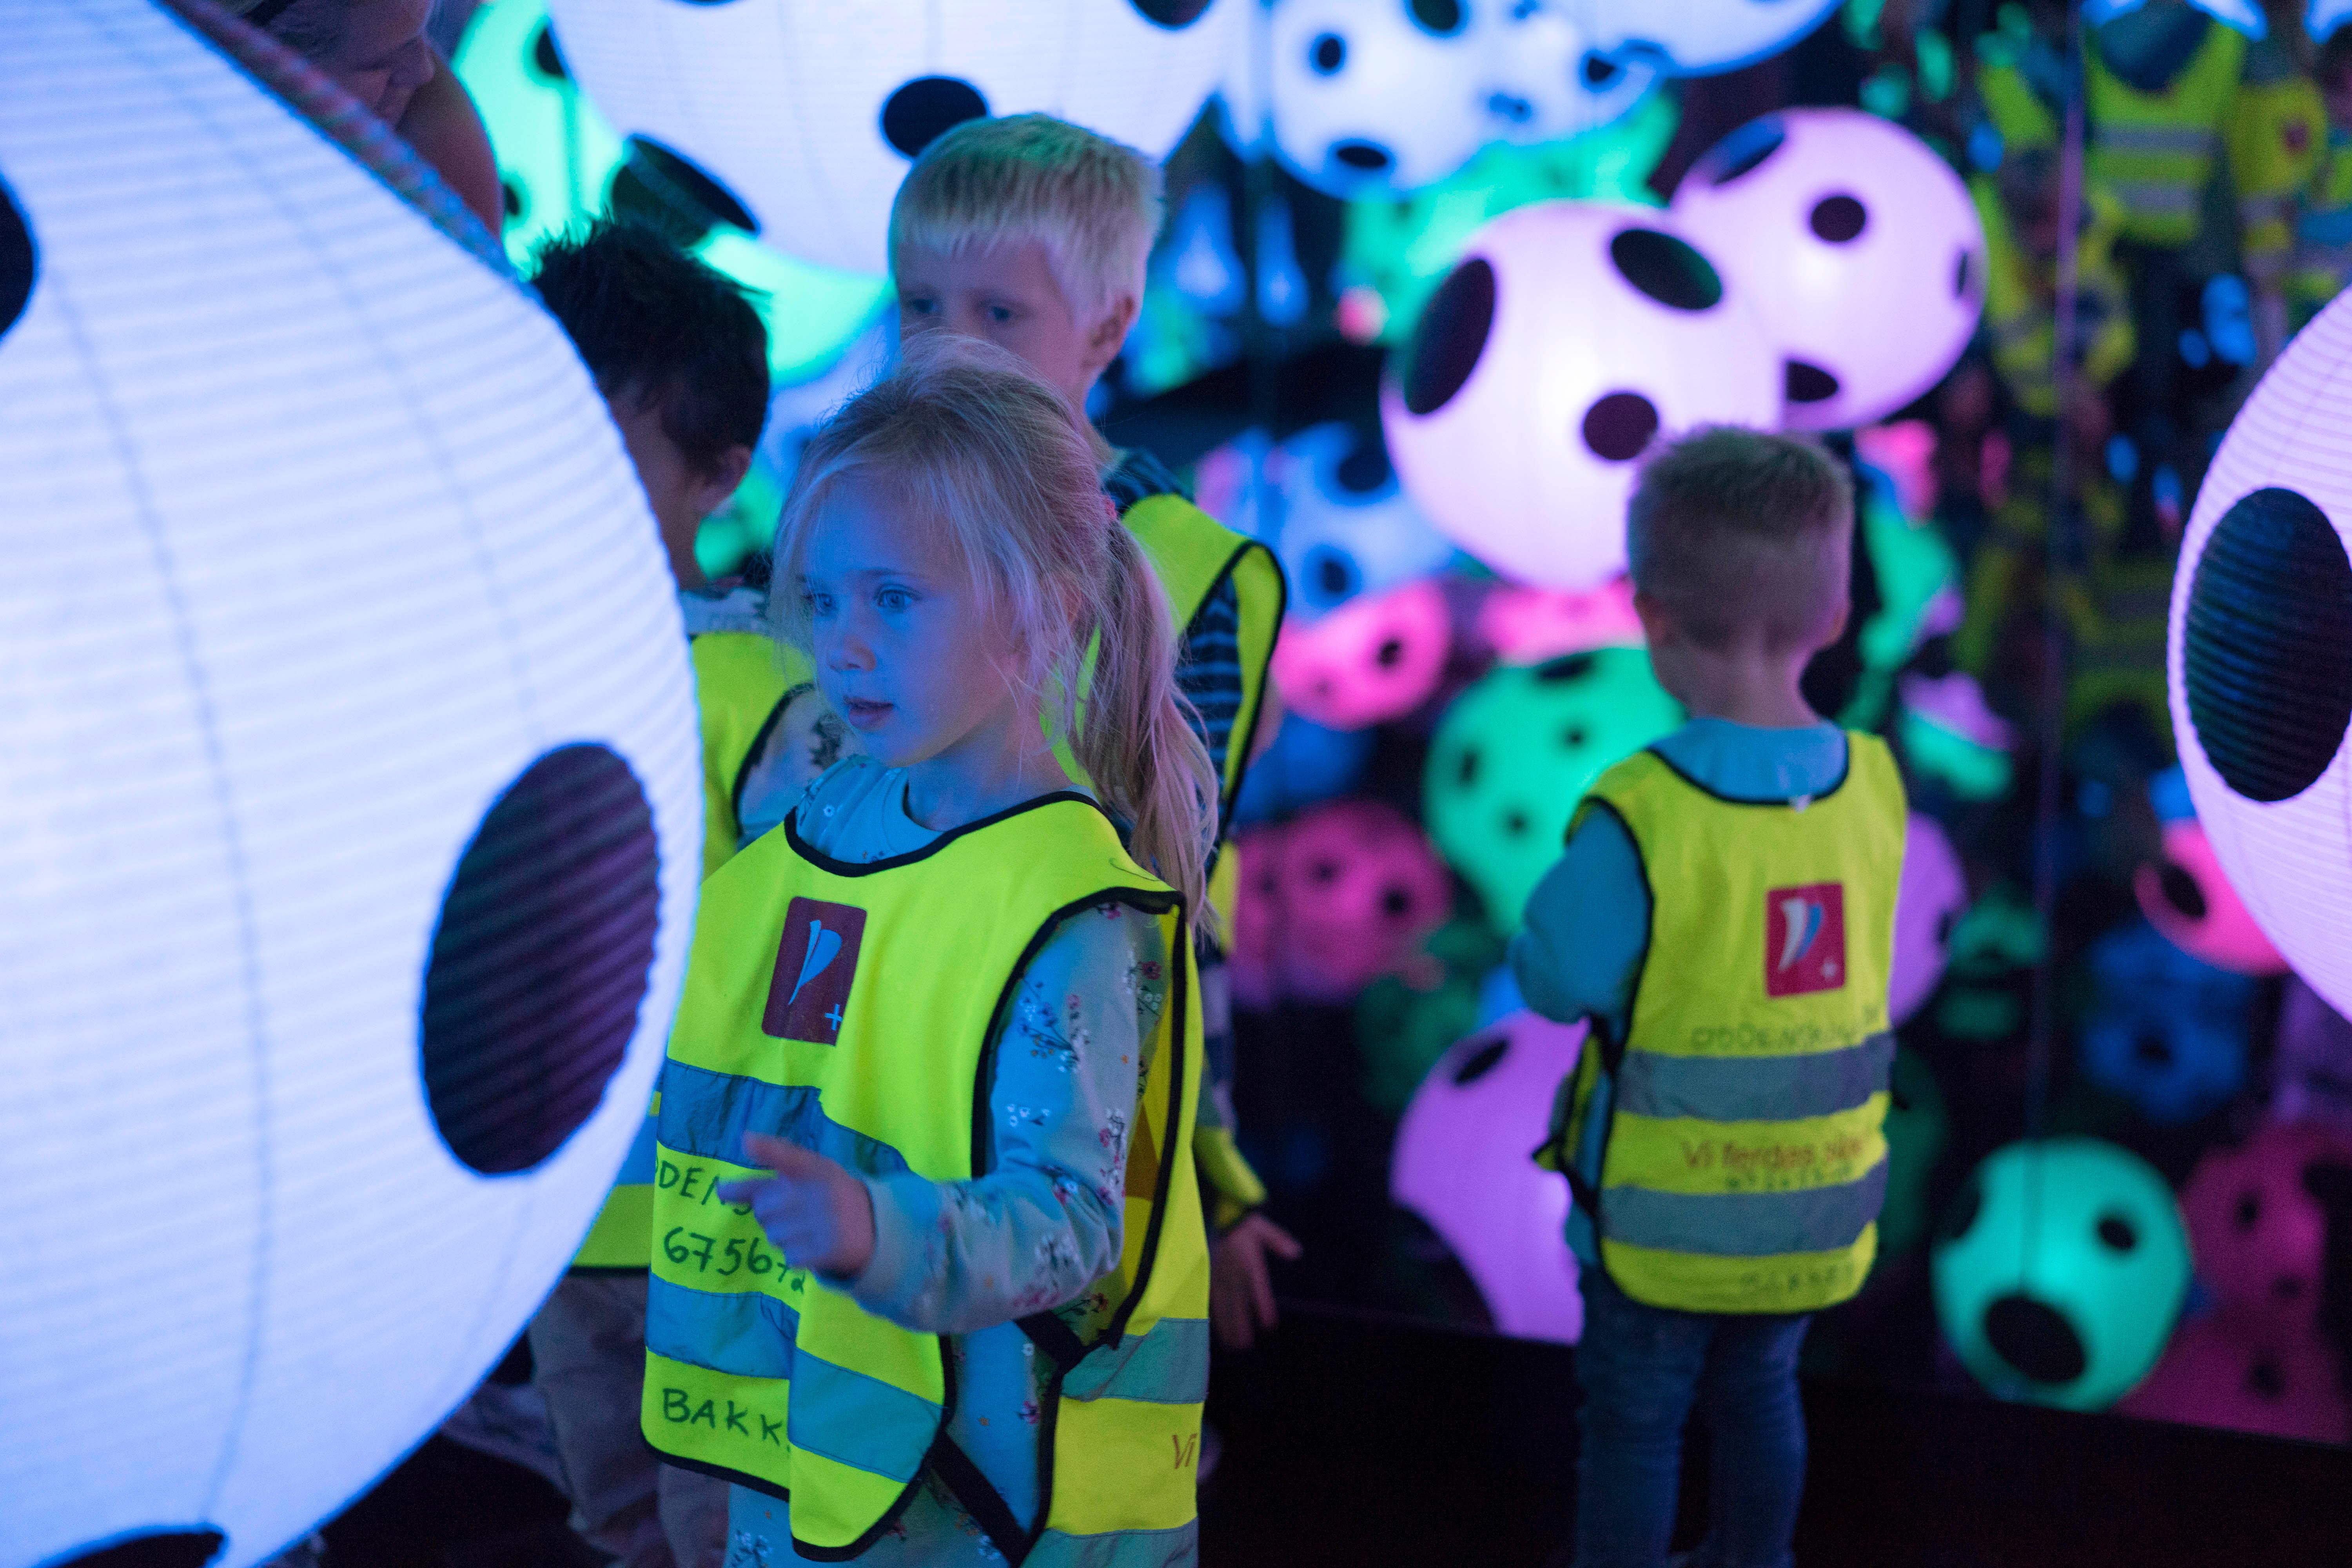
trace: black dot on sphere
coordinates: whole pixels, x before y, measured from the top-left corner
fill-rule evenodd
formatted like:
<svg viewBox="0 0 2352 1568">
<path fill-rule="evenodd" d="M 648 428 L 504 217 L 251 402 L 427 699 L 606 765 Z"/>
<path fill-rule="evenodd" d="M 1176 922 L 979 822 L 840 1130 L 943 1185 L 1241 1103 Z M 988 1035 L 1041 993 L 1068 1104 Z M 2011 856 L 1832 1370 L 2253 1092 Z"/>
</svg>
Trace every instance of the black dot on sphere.
<svg viewBox="0 0 2352 1568">
<path fill-rule="evenodd" d="M 2118 1253 L 2129 1253 L 2137 1247 L 2138 1241 L 2137 1230 L 2127 1219 L 2118 1215 L 2110 1214 L 2102 1216 L 2098 1221 L 2095 1229 L 2100 1241 L 2107 1247 Z"/>
<path fill-rule="evenodd" d="M 1345 552 L 1328 545 L 1318 545 L 1307 552 L 1303 574 L 1317 594 L 1328 600 L 1337 600 L 1353 593 L 1358 584 L 1358 573 L 1354 564 Z"/>
<path fill-rule="evenodd" d="M 1501 1063 L 1507 1053 L 1508 1040 L 1498 1038 L 1475 1049 L 1453 1070 L 1452 1082 L 1458 1087 L 1465 1086 L 1486 1075 Z"/>
<path fill-rule="evenodd" d="M 1528 817 L 1523 813 L 1516 810 L 1507 813 L 1504 820 L 1504 827 L 1507 834 L 1512 837 L 1522 837 L 1529 831 L 1530 824 Z"/>
<path fill-rule="evenodd" d="M 2158 879 L 2160 890 L 2167 903 L 2187 919 L 2196 921 L 2204 919 L 2208 912 L 2208 902 L 2194 876 L 2178 863 L 2167 860 L 2161 868 Z"/>
<path fill-rule="evenodd" d="M 1480 770 L 1481 753 L 1475 747 L 1468 747 L 1461 752 L 1454 769 L 1456 785 L 1466 789 L 1474 784 Z"/>
<path fill-rule="evenodd" d="M 435 1128 L 459 1162 L 485 1175 L 529 1171 L 554 1153 L 595 1110 L 635 1032 L 652 963 L 659 916 L 658 844 L 647 799 L 625 762 L 602 744 L 580 743 L 551 750 L 525 769 L 488 810 L 460 859 L 443 900 L 423 984 L 419 1022 L 420 1068 Z"/>
<path fill-rule="evenodd" d="M 1948 910 L 1938 917 L 1936 941 L 1939 946 L 1948 945 L 1958 920 L 1957 912 Z"/>
<path fill-rule="evenodd" d="M 501 180 L 503 211 L 509 219 L 520 217 L 523 213 L 525 205 L 520 190 L 512 180 Z"/>
<path fill-rule="evenodd" d="M 2273 1279 L 2271 1293 L 2274 1299 L 2283 1302 L 2291 1302 L 2300 1300 L 2305 1292 L 2305 1281 L 2299 1278 L 2290 1275 L 2283 1275 Z"/>
<path fill-rule="evenodd" d="M 128 1535 L 118 1534 L 104 1544 L 76 1554 L 54 1556 L 45 1560 L 45 1568 L 201 1568 L 219 1556 L 226 1540 L 222 1531 L 207 1526 L 171 1529 L 158 1529 Z"/>
<path fill-rule="evenodd" d="M 2259 1222 L 2262 1207 L 2259 1191 L 2248 1190 L 2241 1194 L 2233 1211 L 2233 1222 L 2237 1229 L 2242 1232 L 2252 1232 Z"/>
<path fill-rule="evenodd" d="M 1414 23 L 1425 31 L 1438 37 L 1451 37 L 1462 32 L 1468 20 L 1461 0 L 1409 0 L 1408 10 Z"/>
<path fill-rule="evenodd" d="M 1851 195 L 1840 194 L 1826 197 L 1815 204 L 1809 216 L 1809 226 L 1818 237 L 1832 244 L 1846 244 L 1858 237 L 1866 226 L 1868 216 L 1864 204 Z"/>
<path fill-rule="evenodd" d="M 1328 884 L 1336 880 L 1341 869 L 1338 861 L 1324 857 L 1313 862 L 1309 868 L 1310 879 L 1318 884 Z"/>
<path fill-rule="evenodd" d="M 614 176 L 609 198 L 616 215 L 645 219 L 684 247 L 698 241 L 716 223 L 728 223 L 756 236 L 760 224 L 731 191 L 682 153 L 651 138 L 630 136 L 625 142 L 627 159 Z"/>
<path fill-rule="evenodd" d="M 1727 134 L 1701 158 L 1691 173 L 1710 186 L 1720 187 L 1752 172 L 1780 148 L 1786 139 L 1785 129 L 1777 116 L 1768 116 L 1750 121 Z"/>
<path fill-rule="evenodd" d="M 1957 252 L 1953 273 L 1952 291 L 1956 299 L 1966 298 L 1971 288 L 1974 272 L 1974 266 L 1970 251 L 1964 248 Z"/>
<path fill-rule="evenodd" d="M 2352 564 L 2326 512 L 2294 489 L 2274 487 L 2253 490 L 2231 506 L 2213 531 L 2195 568 L 2187 606 L 2183 670 L 2191 724 L 2207 758 L 2230 789 L 2249 801 L 2277 802 L 2299 795 L 2320 777 L 2340 750 L 2352 718 Z"/>
<path fill-rule="evenodd" d="M 2062 1314 L 2048 1305 L 2016 1292 L 1990 1302 L 1984 1314 L 1986 1338 L 1997 1354 L 2034 1383 L 2059 1386 L 2079 1378 L 2087 1368 L 2087 1353 L 2080 1337 Z"/>
<path fill-rule="evenodd" d="M 1971 1173 L 1945 1213 L 1937 1229 L 1938 1238 L 1947 1243 L 1958 1241 L 1968 1234 L 1982 1211 L 1984 1196 L 1981 1180 Z"/>
<path fill-rule="evenodd" d="M 5 183 L 0 183 L 0 335 L 5 335 L 20 319 L 28 304 L 37 268 L 37 257 L 30 229 Z"/>
<path fill-rule="evenodd" d="M 1384 669 L 1393 668 L 1402 658 L 1406 647 L 1402 639 L 1393 637 L 1383 639 L 1375 652 L 1375 665 Z"/>
<path fill-rule="evenodd" d="M 1328 32 L 1319 35 L 1311 41 L 1308 50 L 1308 64 L 1317 74 L 1328 76 L 1334 74 L 1344 67 L 1348 53 L 1346 42 L 1340 36 Z"/>
<path fill-rule="evenodd" d="M 534 37 L 530 52 L 531 64 L 542 75 L 554 80 L 569 80 L 568 69 L 558 48 L 551 25 L 542 22 Z"/>
<path fill-rule="evenodd" d="M 1400 920 L 1410 914 L 1413 908 L 1413 900 L 1409 891 L 1402 888 L 1391 887 L 1384 890 L 1381 905 L 1383 914 L 1392 920 Z"/>
<path fill-rule="evenodd" d="M 1587 89 L 1594 90 L 1605 89 L 1623 75 L 1624 68 L 1593 51 L 1587 50 L 1580 63 L 1579 71 Z"/>
<path fill-rule="evenodd" d="M 1129 0 L 1136 12 L 1152 25 L 1169 31 L 1180 31 L 1190 27 L 1199 21 L 1208 8 L 1212 0 Z"/>
<path fill-rule="evenodd" d="M 1626 282 L 1652 300 L 1676 310 L 1694 312 L 1714 308 L 1724 297 L 1720 276 L 1706 257 L 1685 241 L 1655 229 L 1635 226 L 1619 231 L 1610 241 L 1609 249 L 1613 266 Z"/>
<path fill-rule="evenodd" d="M 1570 726 L 1561 731 L 1560 741 L 1563 748 L 1572 752 L 1580 750 L 1585 745 L 1588 738 L 1586 731 L 1580 727 Z"/>
<path fill-rule="evenodd" d="M 1590 653 L 1574 653 L 1550 659 L 1536 667 L 1532 673 L 1533 679 L 1539 685 L 1550 686 L 1579 682 L 1590 677 L 1598 666 L 1596 657 Z"/>
<path fill-rule="evenodd" d="M 959 78 L 928 77 L 909 80 L 892 92 L 881 110 L 880 128 L 886 142 L 910 161 L 940 134 L 964 121 L 988 117 L 990 110 L 986 99 L 972 84 Z"/>
<path fill-rule="evenodd" d="M 1354 445 L 1334 468 L 1334 480 L 1340 490 L 1352 497 L 1369 497 L 1388 489 L 1393 482 L 1393 468 L 1382 439 L 1376 434 L 1357 433 Z"/>
<path fill-rule="evenodd" d="M 1598 399 L 1582 419 L 1580 434 L 1587 448 L 1606 462 L 1630 462 L 1646 448 L 1658 432 L 1661 421 L 1654 405 L 1639 394 L 1619 391 Z"/>
<path fill-rule="evenodd" d="M 2132 1050 L 2133 1059 L 2141 1066 L 2152 1068 L 2160 1068 L 2172 1066 L 2176 1056 L 2168 1039 L 2154 1030 L 2143 1030 L 2134 1037 Z"/>
<path fill-rule="evenodd" d="M 1393 165 L 1395 159 L 1388 150 L 1375 143 L 1360 140 L 1348 140 L 1335 144 L 1331 155 L 1335 161 L 1349 170 L 1368 175 L 1383 173 Z"/>
<path fill-rule="evenodd" d="M 2283 1396 L 2285 1391 L 2285 1380 L 2282 1369 L 2276 1362 L 2266 1357 L 2258 1360 L 2249 1368 L 2245 1386 L 2247 1392 L 2262 1398 L 2275 1399 Z"/>
<path fill-rule="evenodd" d="M 1824 402 L 1837 395 L 1841 388 L 1840 380 L 1828 370 L 1802 360 L 1790 359 L 1784 361 L 1784 391 L 1790 403 L 1808 404 Z"/>
<path fill-rule="evenodd" d="M 1490 336 L 1496 300 L 1496 277 L 1490 261 L 1475 256 L 1460 263 L 1432 295 L 1414 328 L 1402 380 L 1402 397 L 1409 414 L 1424 416 L 1440 410 L 1456 395 L 1474 372 Z"/>
</svg>

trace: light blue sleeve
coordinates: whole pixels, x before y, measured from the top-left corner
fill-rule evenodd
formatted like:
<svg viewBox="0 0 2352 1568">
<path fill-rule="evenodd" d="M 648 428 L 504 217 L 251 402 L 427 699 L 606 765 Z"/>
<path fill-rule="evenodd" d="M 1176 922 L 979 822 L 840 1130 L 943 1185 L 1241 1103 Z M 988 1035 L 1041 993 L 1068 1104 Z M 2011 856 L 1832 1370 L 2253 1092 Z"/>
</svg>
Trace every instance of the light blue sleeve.
<svg viewBox="0 0 2352 1568">
<path fill-rule="evenodd" d="M 993 1154 L 988 1174 L 965 1182 L 934 1183 L 911 1173 L 866 1181 L 875 1209 L 876 1246 L 867 1268 L 845 1288 L 867 1310 L 918 1332 L 965 1334 L 1075 1301 L 1119 1262 L 1129 1135 L 1157 1018 L 1167 999 L 1167 954 L 1158 921 L 1124 906 L 1107 905 L 1072 916 L 1035 955 L 1016 984 L 1014 1004 L 995 1044 L 993 1078 L 987 1089 Z"/>
<path fill-rule="evenodd" d="M 1635 847 L 1622 822 L 1609 810 L 1587 811 L 1562 856 L 1528 898 L 1523 929 L 1510 942 L 1509 963 L 1528 1005 L 1539 1015 L 1563 1024 L 1591 1016 L 1604 1021 L 1621 1042 L 1623 1038 L 1648 939 L 1651 900 Z"/>
</svg>

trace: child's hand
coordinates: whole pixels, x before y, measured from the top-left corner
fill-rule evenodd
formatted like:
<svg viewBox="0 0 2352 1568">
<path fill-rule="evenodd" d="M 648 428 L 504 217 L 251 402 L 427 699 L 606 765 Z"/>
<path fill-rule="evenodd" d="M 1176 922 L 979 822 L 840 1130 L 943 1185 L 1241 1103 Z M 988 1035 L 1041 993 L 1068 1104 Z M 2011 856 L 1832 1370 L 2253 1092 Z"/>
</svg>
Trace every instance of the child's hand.
<svg viewBox="0 0 2352 1568">
<path fill-rule="evenodd" d="M 1267 1255 L 1271 1253 L 1291 1261 L 1301 1256 L 1302 1247 L 1287 1232 L 1260 1213 L 1246 1215 L 1215 1242 L 1212 1257 L 1211 1301 L 1213 1321 L 1221 1342 L 1241 1350 L 1252 1345 L 1258 1329 L 1276 1327 L 1277 1317 Z"/>
<path fill-rule="evenodd" d="M 792 1266 L 835 1278 L 854 1278 L 865 1268 L 874 1251 L 875 1227 L 871 1198 L 865 1184 L 832 1159 L 782 1139 L 749 1131 L 743 1136 L 747 1161 L 773 1170 L 774 1175 L 720 1183 L 717 1193 L 723 1203 L 749 1205 L 765 1234 Z"/>
</svg>

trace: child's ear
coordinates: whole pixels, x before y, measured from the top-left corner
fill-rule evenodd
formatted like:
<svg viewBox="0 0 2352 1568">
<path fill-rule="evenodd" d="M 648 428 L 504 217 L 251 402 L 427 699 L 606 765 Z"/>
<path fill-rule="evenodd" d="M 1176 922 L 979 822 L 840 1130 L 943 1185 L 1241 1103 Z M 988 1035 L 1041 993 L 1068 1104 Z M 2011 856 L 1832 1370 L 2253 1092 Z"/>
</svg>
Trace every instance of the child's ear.
<svg viewBox="0 0 2352 1568">
<path fill-rule="evenodd" d="M 1139 299 L 1133 294 L 1123 294 L 1113 300 L 1088 336 L 1087 343 L 1087 364 L 1090 373 L 1097 374 L 1116 358 L 1140 313 Z"/>
<path fill-rule="evenodd" d="M 749 446 L 738 445 L 727 448 L 713 464 L 698 471 L 695 500 L 698 516 L 707 517 L 727 502 L 742 482 L 752 461 L 752 450 Z"/>
<path fill-rule="evenodd" d="M 1633 605 L 1643 626 L 1646 644 L 1653 647 L 1674 643 L 1679 639 L 1679 626 L 1671 609 L 1656 596 L 1636 588 L 1633 596 Z"/>
</svg>

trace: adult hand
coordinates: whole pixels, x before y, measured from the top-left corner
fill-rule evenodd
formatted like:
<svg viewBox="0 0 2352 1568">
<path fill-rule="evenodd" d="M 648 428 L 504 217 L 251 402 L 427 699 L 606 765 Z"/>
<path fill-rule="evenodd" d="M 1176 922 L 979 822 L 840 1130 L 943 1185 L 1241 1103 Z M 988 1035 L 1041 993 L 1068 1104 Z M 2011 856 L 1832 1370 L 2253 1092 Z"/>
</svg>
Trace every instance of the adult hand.
<svg viewBox="0 0 2352 1568">
<path fill-rule="evenodd" d="M 771 1170 L 774 1174 L 720 1183 L 717 1193 L 723 1203 L 748 1204 L 765 1234 L 791 1266 L 835 1278 L 854 1278 L 865 1268 L 874 1251 L 875 1226 L 870 1194 L 863 1182 L 832 1159 L 783 1139 L 749 1131 L 743 1136 L 747 1161 Z"/>
<path fill-rule="evenodd" d="M 1269 1254 L 1295 1261 L 1304 1249 L 1288 1233 L 1261 1213 L 1253 1213 L 1237 1223 L 1216 1242 L 1212 1256 L 1211 1300 L 1212 1320 L 1220 1342 L 1232 1348 L 1249 1349 L 1259 1329 L 1276 1326 L 1277 1313 L 1270 1273 Z"/>
</svg>

